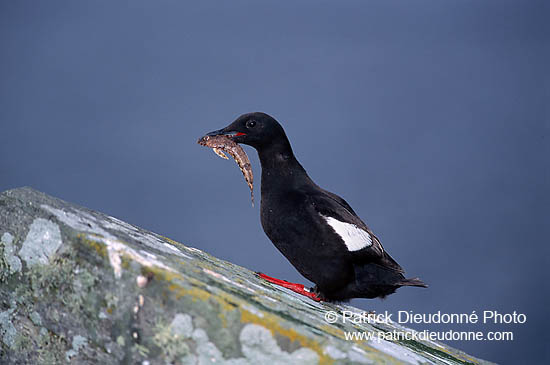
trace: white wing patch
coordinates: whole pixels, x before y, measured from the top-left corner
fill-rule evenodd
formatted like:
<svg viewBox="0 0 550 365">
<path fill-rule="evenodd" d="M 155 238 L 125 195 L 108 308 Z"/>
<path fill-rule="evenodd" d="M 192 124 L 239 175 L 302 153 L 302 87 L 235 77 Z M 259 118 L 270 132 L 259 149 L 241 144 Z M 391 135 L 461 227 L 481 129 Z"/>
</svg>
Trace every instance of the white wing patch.
<svg viewBox="0 0 550 365">
<path fill-rule="evenodd" d="M 349 251 L 357 251 L 369 246 L 373 244 L 372 238 L 370 234 L 364 230 L 358 227 L 357 225 L 340 221 L 332 217 L 321 215 L 326 221 L 342 239 L 346 246 Z"/>
</svg>

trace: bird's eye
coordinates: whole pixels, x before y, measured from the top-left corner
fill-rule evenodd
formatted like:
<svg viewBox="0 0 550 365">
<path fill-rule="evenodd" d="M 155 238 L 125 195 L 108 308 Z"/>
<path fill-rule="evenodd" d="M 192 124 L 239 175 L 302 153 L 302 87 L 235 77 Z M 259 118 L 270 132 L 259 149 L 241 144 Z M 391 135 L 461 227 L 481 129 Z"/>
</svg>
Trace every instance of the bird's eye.
<svg viewBox="0 0 550 365">
<path fill-rule="evenodd" d="M 248 128 L 252 128 L 256 126 L 256 121 L 252 120 L 250 120 L 246 122 L 246 127 Z"/>
</svg>

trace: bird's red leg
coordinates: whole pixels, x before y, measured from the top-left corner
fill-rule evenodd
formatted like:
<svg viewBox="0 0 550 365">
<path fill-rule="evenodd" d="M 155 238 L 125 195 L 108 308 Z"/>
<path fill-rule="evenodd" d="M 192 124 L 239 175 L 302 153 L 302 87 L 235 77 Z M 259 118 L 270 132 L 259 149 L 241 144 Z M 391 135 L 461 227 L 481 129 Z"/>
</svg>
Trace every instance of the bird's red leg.
<svg viewBox="0 0 550 365">
<path fill-rule="evenodd" d="M 293 283 L 283 280 L 274 278 L 259 272 L 256 274 L 261 278 L 273 284 L 278 285 L 310 298 L 316 301 L 322 301 L 315 293 L 308 290 L 301 284 Z"/>
</svg>

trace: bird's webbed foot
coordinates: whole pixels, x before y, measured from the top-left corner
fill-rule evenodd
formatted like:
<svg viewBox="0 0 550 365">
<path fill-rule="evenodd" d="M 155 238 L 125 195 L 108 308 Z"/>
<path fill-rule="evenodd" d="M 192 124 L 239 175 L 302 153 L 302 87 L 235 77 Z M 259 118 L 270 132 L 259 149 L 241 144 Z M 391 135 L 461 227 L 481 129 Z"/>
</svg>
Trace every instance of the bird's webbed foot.
<svg viewBox="0 0 550 365">
<path fill-rule="evenodd" d="M 302 284 L 293 283 L 283 280 L 274 278 L 259 272 L 255 273 L 261 278 L 273 284 L 286 288 L 311 299 L 318 302 L 322 300 L 313 289 L 308 289 Z"/>
</svg>

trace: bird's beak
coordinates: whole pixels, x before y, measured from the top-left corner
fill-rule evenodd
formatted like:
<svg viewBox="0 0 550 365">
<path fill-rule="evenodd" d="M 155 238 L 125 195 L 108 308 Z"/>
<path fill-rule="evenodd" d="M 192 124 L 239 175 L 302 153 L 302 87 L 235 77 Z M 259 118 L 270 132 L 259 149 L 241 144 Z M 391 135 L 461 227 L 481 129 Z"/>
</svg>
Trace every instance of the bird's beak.
<svg viewBox="0 0 550 365">
<path fill-rule="evenodd" d="M 214 136 L 223 135 L 228 135 L 228 134 L 225 130 L 225 128 L 217 130 L 207 133 L 206 136 L 210 136 L 210 137 Z"/>
<path fill-rule="evenodd" d="M 211 136 L 209 137 L 215 136 L 222 135 L 230 137 L 234 137 L 241 136 L 245 135 L 245 133 L 234 131 L 226 130 L 226 128 L 221 129 L 217 130 L 207 133 L 206 136 Z"/>
</svg>

